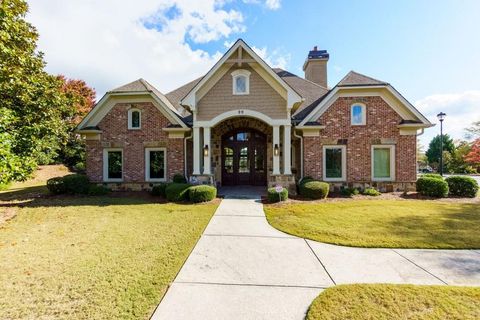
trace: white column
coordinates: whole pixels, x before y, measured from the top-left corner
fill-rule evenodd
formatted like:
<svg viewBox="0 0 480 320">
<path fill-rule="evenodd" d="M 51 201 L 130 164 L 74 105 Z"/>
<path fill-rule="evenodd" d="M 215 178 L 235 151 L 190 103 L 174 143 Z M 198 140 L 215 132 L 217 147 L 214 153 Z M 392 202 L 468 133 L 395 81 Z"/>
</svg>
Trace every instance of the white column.
<svg viewBox="0 0 480 320">
<path fill-rule="evenodd" d="M 285 125 L 284 128 L 283 135 L 284 133 L 284 137 L 283 148 L 284 146 L 283 154 L 284 174 L 287 175 L 291 175 L 291 126 L 289 125 Z"/>
<path fill-rule="evenodd" d="M 211 128 L 209 127 L 204 127 L 203 130 L 203 142 L 204 146 L 202 147 L 208 146 L 208 154 L 206 157 L 202 148 L 202 152 L 204 159 L 204 165 L 203 174 L 208 175 L 212 174 L 211 173 L 211 154 L 212 150 L 211 145 Z"/>
<path fill-rule="evenodd" d="M 279 175 L 280 173 L 280 155 L 275 155 L 275 147 L 276 145 L 278 149 L 278 153 L 280 153 L 280 137 L 279 126 L 277 126 L 279 125 L 273 126 L 273 151 L 272 149 L 273 157 L 273 170 L 272 174 L 275 175 Z"/>
<path fill-rule="evenodd" d="M 199 175 L 200 173 L 200 128 L 198 127 L 194 127 L 193 130 L 193 175 Z"/>
</svg>

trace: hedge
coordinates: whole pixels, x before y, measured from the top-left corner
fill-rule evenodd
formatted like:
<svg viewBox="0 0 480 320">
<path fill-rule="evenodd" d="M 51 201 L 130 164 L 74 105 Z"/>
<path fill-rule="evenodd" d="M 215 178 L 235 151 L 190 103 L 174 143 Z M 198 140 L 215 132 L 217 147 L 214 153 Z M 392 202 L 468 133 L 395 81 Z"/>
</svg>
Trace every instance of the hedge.
<svg viewBox="0 0 480 320">
<path fill-rule="evenodd" d="M 55 178 L 48 179 L 47 182 L 47 187 L 50 192 L 54 194 L 62 194 L 66 193 L 66 190 L 64 182 L 63 177 L 53 177 Z"/>
<path fill-rule="evenodd" d="M 357 195 L 361 192 L 356 188 L 352 187 L 342 187 L 340 192 L 341 192 L 342 195 L 345 196 L 351 197 L 355 195 Z"/>
<path fill-rule="evenodd" d="M 183 183 L 183 184 L 187 183 L 187 180 L 184 175 L 178 173 L 174 175 L 172 179 L 173 183 Z"/>
<path fill-rule="evenodd" d="M 470 177 L 466 176 L 451 176 L 446 179 L 448 186 L 450 194 L 453 195 L 463 197 L 468 197 L 472 198 L 476 197 L 479 189 L 479 186 L 476 180 Z"/>
<path fill-rule="evenodd" d="M 72 174 L 62 177 L 57 177 L 47 180 L 47 187 L 51 193 L 56 194 L 62 194 L 66 193 L 73 194 L 88 194 L 91 185 L 87 176 L 79 174 Z"/>
<path fill-rule="evenodd" d="M 182 183 L 172 183 L 167 186 L 165 191 L 166 197 L 167 200 L 173 202 L 183 201 L 188 200 L 189 193 L 188 191 L 191 186 L 190 184 Z"/>
<path fill-rule="evenodd" d="M 217 190 L 214 186 L 206 185 L 199 185 L 197 186 L 191 186 L 188 191 L 189 193 L 189 200 L 195 203 L 206 202 L 213 200 L 216 196 L 217 194 Z"/>
<path fill-rule="evenodd" d="M 443 180 L 443 178 L 440 174 L 432 173 L 426 173 L 428 174 L 423 174 L 422 173 L 421 178 L 428 178 L 426 177 L 431 178 L 435 178 L 441 180 Z"/>
<path fill-rule="evenodd" d="M 329 192 L 329 184 L 324 182 L 316 181 L 310 181 L 300 184 L 299 188 L 299 192 L 301 196 L 312 199 L 321 199 L 326 198 Z"/>
<path fill-rule="evenodd" d="M 416 183 L 416 188 L 419 193 L 426 196 L 435 197 L 447 197 L 449 192 L 449 187 L 446 181 L 433 177 L 420 177 Z"/>
<path fill-rule="evenodd" d="M 95 196 L 105 195 L 109 193 L 110 191 L 111 190 L 106 187 L 99 185 L 98 185 L 93 184 L 89 186 L 88 195 Z"/>
<path fill-rule="evenodd" d="M 156 185 L 152 187 L 151 192 L 152 195 L 155 196 L 160 196 L 165 198 L 166 196 L 166 188 L 168 187 L 169 183 L 163 183 Z"/>
<path fill-rule="evenodd" d="M 270 187 L 267 191 L 267 198 L 270 203 L 274 203 L 282 201 L 286 201 L 288 198 L 288 190 L 285 188 L 284 187 L 280 193 L 277 192 L 275 187 L 271 188 Z"/>
</svg>

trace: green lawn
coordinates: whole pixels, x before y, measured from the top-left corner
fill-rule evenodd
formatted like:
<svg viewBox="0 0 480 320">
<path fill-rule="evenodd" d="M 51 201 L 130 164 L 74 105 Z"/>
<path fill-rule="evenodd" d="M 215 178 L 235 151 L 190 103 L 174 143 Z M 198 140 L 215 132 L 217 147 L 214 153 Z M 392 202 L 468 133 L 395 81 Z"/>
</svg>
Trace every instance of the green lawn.
<svg viewBox="0 0 480 320">
<path fill-rule="evenodd" d="M 370 285 L 358 284 L 360 285 L 342 285 L 330 288 L 321 293 L 313 302 L 307 314 L 307 320 L 364 319 L 377 319 L 393 320 L 397 319 L 434 320 L 451 320 L 456 319 L 460 320 L 480 319 L 480 288 L 441 286 L 386 285 L 382 284 Z"/>
<path fill-rule="evenodd" d="M 0 225 L 0 319 L 145 319 L 149 317 L 183 264 L 217 207 L 217 203 L 198 205 L 166 204 L 154 203 L 155 199 L 148 197 L 49 197 L 44 195 L 44 187 L 35 186 L 21 190 L 0 193 L 0 210 L 15 210 L 16 217 Z"/>
<path fill-rule="evenodd" d="M 322 242 L 342 245 L 364 247 L 409 248 L 480 248 L 480 203 L 460 203 L 420 200 L 350 200 L 344 201 L 297 203 L 265 206 L 265 210 L 268 221 L 273 227 L 290 234 Z"/>
</svg>

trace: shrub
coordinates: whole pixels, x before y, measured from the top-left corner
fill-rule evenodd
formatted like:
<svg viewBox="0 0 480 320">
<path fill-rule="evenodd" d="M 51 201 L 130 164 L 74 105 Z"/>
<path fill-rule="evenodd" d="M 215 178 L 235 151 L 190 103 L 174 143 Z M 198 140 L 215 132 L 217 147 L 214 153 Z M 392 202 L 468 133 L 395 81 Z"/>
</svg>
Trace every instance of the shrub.
<svg viewBox="0 0 480 320">
<path fill-rule="evenodd" d="M 111 191 L 108 188 L 101 185 L 92 184 L 91 186 L 90 184 L 88 191 L 88 195 L 95 196 L 105 195 L 109 193 Z"/>
<path fill-rule="evenodd" d="M 417 180 L 416 185 L 417 191 L 421 194 L 426 196 L 437 197 L 447 197 L 449 190 L 447 182 L 434 177 L 421 177 Z"/>
<path fill-rule="evenodd" d="M 452 176 L 447 178 L 446 179 L 446 183 L 447 182 L 450 194 L 455 196 L 475 198 L 479 190 L 479 186 L 476 180 L 470 177 L 466 176 Z"/>
<path fill-rule="evenodd" d="M 275 187 L 271 188 L 270 187 L 267 191 L 267 198 L 270 203 L 274 203 L 282 201 L 286 201 L 288 198 L 288 190 L 285 188 L 284 187 L 280 193 L 277 192 Z"/>
<path fill-rule="evenodd" d="M 151 193 L 153 196 L 157 196 L 166 197 L 166 188 L 168 187 L 169 183 L 162 183 L 157 185 L 156 185 L 152 187 L 151 192 Z"/>
<path fill-rule="evenodd" d="M 47 187 L 50 192 L 54 194 L 62 194 L 66 193 L 66 188 L 65 186 L 63 177 L 55 177 L 47 180 Z"/>
<path fill-rule="evenodd" d="M 172 183 L 167 186 L 165 190 L 166 198 L 169 201 L 175 202 L 180 201 L 188 200 L 188 190 L 191 186 L 190 184 L 182 183 Z"/>
<path fill-rule="evenodd" d="M 443 178 L 440 174 L 432 173 L 426 173 L 428 174 L 423 174 L 422 173 L 421 178 L 433 178 L 441 180 L 443 180 Z"/>
<path fill-rule="evenodd" d="M 380 196 L 381 194 L 381 192 L 372 187 L 368 187 L 364 189 L 363 194 L 363 195 L 372 196 Z"/>
<path fill-rule="evenodd" d="M 360 193 L 358 189 L 353 187 L 345 187 L 341 188 L 341 193 L 342 195 L 350 197 L 354 195 L 358 195 Z"/>
<path fill-rule="evenodd" d="M 83 162 L 79 162 L 74 165 L 74 169 L 77 173 L 78 172 L 84 173 L 86 169 L 85 163 Z"/>
<path fill-rule="evenodd" d="M 88 177 L 84 175 L 76 174 L 71 174 L 73 175 L 68 175 L 63 177 L 63 182 L 65 187 L 66 193 L 73 194 L 87 194 L 89 190 L 90 184 Z"/>
<path fill-rule="evenodd" d="M 172 179 L 173 183 L 183 183 L 183 184 L 187 183 L 187 179 L 184 176 L 184 175 L 178 173 L 174 175 Z"/>
<path fill-rule="evenodd" d="M 206 202 L 213 200 L 216 197 L 217 193 L 217 189 L 213 186 L 207 185 L 200 185 L 196 186 L 191 186 L 189 189 L 189 200 L 195 203 Z"/>
<path fill-rule="evenodd" d="M 307 198 L 314 199 L 319 199 L 326 198 L 328 194 L 329 190 L 329 184 L 324 182 L 316 181 L 309 181 L 304 183 L 299 186 L 300 195 L 301 195 Z"/>
</svg>

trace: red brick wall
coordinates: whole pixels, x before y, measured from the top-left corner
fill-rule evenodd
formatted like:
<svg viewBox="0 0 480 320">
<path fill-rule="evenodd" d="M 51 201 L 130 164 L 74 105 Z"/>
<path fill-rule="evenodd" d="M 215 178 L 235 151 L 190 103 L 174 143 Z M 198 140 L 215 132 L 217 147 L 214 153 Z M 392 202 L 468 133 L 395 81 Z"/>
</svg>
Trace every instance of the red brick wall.
<svg viewBox="0 0 480 320">
<path fill-rule="evenodd" d="M 91 140 L 87 140 L 87 157 L 86 166 L 87 174 L 92 181 L 98 182 L 103 181 L 103 149 L 108 147 L 123 148 L 123 182 L 130 183 L 145 182 L 145 147 L 165 147 L 167 151 L 167 176 L 170 180 L 175 173 L 184 173 L 183 138 L 172 139 L 168 138 L 168 133 L 161 130 L 170 124 L 169 120 L 151 103 L 139 103 L 133 104 L 119 103 L 114 106 L 100 122 L 97 126 L 103 131 L 100 141 Z M 128 108 L 133 107 L 141 110 L 141 130 L 128 130 Z"/>
<path fill-rule="evenodd" d="M 323 161 L 323 145 L 327 145 L 339 139 L 347 139 L 347 182 L 371 182 L 371 144 L 381 144 L 379 139 L 389 140 L 395 143 L 396 169 L 395 182 L 411 182 L 416 180 L 416 136 L 400 136 L 397 126 L 402 119 L 381 97 L 339 97 L 318 120 L 322 125 L 326 125 L 325 129 L 320 131 L 320 137 L 304 137 L 304 174 L 318 179 L 322 179 Z M 350 113 L 351 105 L 357 102 L 366 104 L 367 122 L 365 126 L 351 126 Z"/>
</svg>

